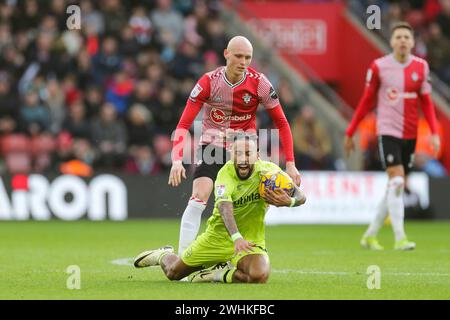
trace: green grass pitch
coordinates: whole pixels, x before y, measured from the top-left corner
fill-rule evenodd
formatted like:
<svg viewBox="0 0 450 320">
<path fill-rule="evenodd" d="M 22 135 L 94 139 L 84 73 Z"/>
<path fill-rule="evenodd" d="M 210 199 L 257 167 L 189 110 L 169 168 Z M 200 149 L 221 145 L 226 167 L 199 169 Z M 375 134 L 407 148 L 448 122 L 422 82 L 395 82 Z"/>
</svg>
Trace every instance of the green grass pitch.
<svg viewBox="0 0 450 320">
<path fill-rule="evenodd" d="M 110 222 L 59 222 L 0 222 L 0 299 L 158 299 L 167 300 L 190 299 L 398 299 L 450 299 L 450 222 L 406 222 L 406 229 L 410 239 L 417 242 L 417 250 L 409 252 L 397 252 L 392 249 L 393 239 L 390 227 L 384 227 L 380 235 L 380 241 L 387 249 L 383 252 L 371 252 L 359 248 L 359 240 L 366 226 L 341 226 L 309 225 L 268 226 L 266 235 L 272 271 L 269 281 L 266 285 L 218 284 L 197 284 L 167 281 L 159 267 L 138 270 L 125 263 L 142 251 L 168 244 L 177 245 L 179 220 L 149 220 L 144 221 Z M 81 271 L 81 289 L 69 290 L 66 285 L 69 275 L 66 271 L 69 265 L 78 265 Z M 371 265 L 377 265 L 381 271 L 381 288 L 369 290 L 367 286 L 367 268 Z"/>
</svg>

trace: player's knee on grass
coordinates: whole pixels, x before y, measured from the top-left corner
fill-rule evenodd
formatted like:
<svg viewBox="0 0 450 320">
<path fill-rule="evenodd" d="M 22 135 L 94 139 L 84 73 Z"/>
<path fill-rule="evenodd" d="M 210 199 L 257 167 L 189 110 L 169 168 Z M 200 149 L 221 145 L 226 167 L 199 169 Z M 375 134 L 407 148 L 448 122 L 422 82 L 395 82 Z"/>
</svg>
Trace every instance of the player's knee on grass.
<svg viewBox="0 0 450 320">
<path fill-rule="evenodd" d="M 253 270 L 248 274 L 250 283 L 265 283 L 268 281 L 269 275 L 269 270 L 261 269 L 256 269 L 258 270 Z"/>
<path fill-rule="evenodd" d="M 180 258 L 179 260 L 177 260 L 173 263 L 167 266 L 163 267 L 164 272 L 166 276 L 169 280 L 174 281 L 180 280 L 182 279 L 194 271 L 195 270 L 190 270 L 193 269 L 188 267 L 182 262 Z"/>
<path fill-rule="evenodd" d="M 248 255 L 241 260 L 238 265 L 238 269 L 240 269 L 245 276 L 244 282 L 253 283 L 266 283 L 268 280 L 270 272 L 270 265 L 266 256 L 262 255 Z"/>
<path fill-rule="evenodd" d="M 181 280 L 182 278 L 179 271 L 174 269 L 175 268 L 168 268 L 165 273 L 167 278 L 172 281 Z"/>
</svg>

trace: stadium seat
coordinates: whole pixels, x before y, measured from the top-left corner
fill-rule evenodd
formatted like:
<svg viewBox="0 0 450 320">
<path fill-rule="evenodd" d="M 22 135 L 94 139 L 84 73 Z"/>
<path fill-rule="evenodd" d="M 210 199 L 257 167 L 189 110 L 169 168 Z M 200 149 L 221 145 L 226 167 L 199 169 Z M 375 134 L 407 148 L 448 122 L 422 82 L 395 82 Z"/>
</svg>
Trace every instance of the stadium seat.
<svg viewBox="0 0 450 320">
<path fill-rule="evenodd" d="M 1 146 L 1 150 L 2 154 L 6 156 L 6 155 L 10 153 L 25 152 L 29 152 L 30 148 L 30 141 L 28 137 L 22 134 L 13 134 L 3 137 Z"/>
<path fill-rule="evenodd" d="M 42 134 L 40 135 L 32 138 L 31 141 L 31 151 L 34 157 L 35 156 L 39 154 L 45 154 L 53 152 L 55 150 L 56 144 L 55 139 L 49 134 Z"/>
<path fill-rule="evenodd" d="M 11 153 L 7 153 L 5 156 L 5 161 L 6 167 L 9 173 L 12 174 L 24 173 L 29 173 L 31 170 L 31 156 L 29 153 L 25 152 L 13 152 Z"/>
<path fill-rule="evenodd" d="M 156 155 L 159 157 L 164 157 L 166 154 L 171 152 L 172 147 L 172 143 L 169 136 L 163 135 L 156 135 L 153 141 Z"/>
</svg>

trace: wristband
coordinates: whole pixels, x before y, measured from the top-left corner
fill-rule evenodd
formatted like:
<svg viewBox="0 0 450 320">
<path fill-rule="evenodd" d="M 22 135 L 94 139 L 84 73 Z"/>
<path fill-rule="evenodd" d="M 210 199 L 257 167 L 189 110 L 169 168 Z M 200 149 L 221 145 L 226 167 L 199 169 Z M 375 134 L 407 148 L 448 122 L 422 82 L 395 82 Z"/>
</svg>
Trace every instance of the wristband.
<svg viewBox="0 0 450 320">
<path fill-rule="evenodd" d="M 242 238 L 243 238 L 241 234 L 238 232 L 237 232 L 232 235 L 231 236 L 232 241 L 235 242 L 237 239 Z"/>
<path fill-rule="evenodd" d="M 293 197 L 291 197 L 291 202 L 290 207 L 296 206 L 295 205 L 297 201 L 297 199 Z"/>
</svg>

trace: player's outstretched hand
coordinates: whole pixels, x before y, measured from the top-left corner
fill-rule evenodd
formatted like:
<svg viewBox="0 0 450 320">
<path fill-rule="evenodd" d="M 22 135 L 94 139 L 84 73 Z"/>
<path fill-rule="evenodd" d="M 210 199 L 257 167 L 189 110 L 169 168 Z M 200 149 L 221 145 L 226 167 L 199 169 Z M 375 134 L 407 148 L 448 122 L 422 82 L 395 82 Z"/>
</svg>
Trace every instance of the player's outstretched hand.
<svg viewBox="0 0 450 320">
<path fill-rule="evenodd" d="M 295 162 L 287 162 L 286 165 L 286 172 L 292 179 L 294 183 L 298 186 L 300 186 L 301 180 L 300 174 L 295 165 Z"/>
<path fill-rule="evenodd" d="M 433 149 L 434 156 L 437 157 L 440 150 L 440 139 L 439 135 L 436 134 L 431 136 L 431 145 Z"/>
<path fill-rule="evenodd" d="M 184 167 L 183 166 L 181 161 L 174 161 L 171 168 L 169 178 L 168 184 L 173 186 L 176 187 L 181 184 L 182 176 L 185 180 L 186 178 L 186 171 Z"/>
<path fill-rule="evenodd" d="M 235 252 L 236 256 L 238 254 L 242 251 L 249 253 L 253 251 L 253 247 L 257 246 L 253 243 L 248 241 L 243 238 L 239 238 L 234 242 Z"/>
<path fill-rule="evenodd" d="M 347 157 L 349 156 L 351 152 L 355 150 L 355 144 L 353 138 L 348 136 L 345 136 L 344 144 L 345 156 Z"/>
<path fill-rule="evenodd" d="M 263 198 L 264 198 L 266 202 L 277 207 L 288 206 L 288 208 L 291 204 L 291 198 L 284 190 L 280 189 L 275 189 L 275 191 L 268 189 L 266 190 L 265 190 Z"/>
</svg>

